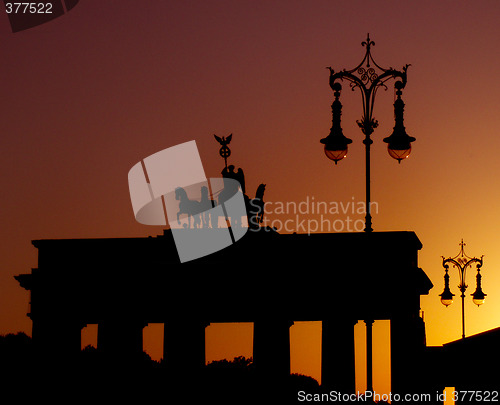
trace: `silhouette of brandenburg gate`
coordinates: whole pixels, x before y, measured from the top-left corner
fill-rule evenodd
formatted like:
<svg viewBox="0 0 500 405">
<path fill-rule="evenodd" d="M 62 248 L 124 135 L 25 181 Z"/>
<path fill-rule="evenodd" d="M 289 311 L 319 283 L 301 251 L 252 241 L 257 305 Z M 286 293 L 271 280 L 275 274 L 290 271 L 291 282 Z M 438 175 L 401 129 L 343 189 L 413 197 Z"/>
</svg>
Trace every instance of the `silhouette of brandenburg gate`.
<svg viewBox="0 0 500 405">
<path fill-rule="evenodd" d="M 205 329 L 210 323 L 254 322 L 253 361 L 257 373 L 274 379 L 285 378 L 290 372 L 290 326 L 296 321 L 322 321 L 321 368 L 322 385 L 346 393 L 355 392 L 355 356 L 354 327 L 358 320 L 364 320 L 367 328 L 368 367 L 371 367 L 371 327 L 375 320 L 390 320 L 391 374 L 392 392 L 419 392 L 425 347 L 425 326 L 420 314 L 420 296 L 427 294 L 433 285 L 418 264 L 418 252 L 423 246 L 414 232 L 381 232 L 305 234 L 280 234 L 269 227 L 253 227 L 236 243 L 216 253 L 180 264 L 171 230 L 165 230 L 161 236 L 135 238 L 35 240 L 31 242 L 38 250 L 38 266 L 29 273 L 15 276 L 21 286 L 31 292 L 29 317 L 32 321 L 32 341 L 42 351 L 58 355 L 69 362 L 81 351 L 81 330 L 88 324 L 98 324 L 97 349 L 111 358 L 132 360 L 143 354 L 143 328 L 150 323 L 164 323 L 164 362 L 170 369 L 191 372 L 205 366 Z M 196 232 L 196 229 L 180 229 L 175 232 Z"/>
<path fill-rule="evenodd" d="M 219 252 L 191 262 L 179 264 L 170 230 L 157 237 L 98 239 L 36 240 L 31 243 L 38 249 L 38 266 L 29 273 L 16 276 L 22 287 L 31 291 L 30 313 L 33 342 L 46 350 L 68 358 L 81 350 L 81 329 L 88 324 L 98 324 L 98 350 L 123 357 L 140 355 L 143 349 L 142 330 L 149 323 L 164 323 L 164 361 L 176 369 L 195 369 L 205 364 L 205 328 L 210 322 L 254 322 L 254 362 L 256 369 L 272 376 L 290 374 L 290 346 L 289 327 L 296 321 L 322 321 L 322 384 L 334 386 L 342 392 L 354 392 L 354 325 L 359 320 L 365 320 L 369 328 L 374 320 L 390 319 L 392 391 L 411 389 L 425 345 L 424 323 L 420 316 L 420 295 L 427 294 L 432 284 L 416 263 L 421 243 L 413 232 L 389 232 L 322 234 L 279 234 L 262 229 L 257 232 L 250 231 L 237 243 Z"/>
</svg>

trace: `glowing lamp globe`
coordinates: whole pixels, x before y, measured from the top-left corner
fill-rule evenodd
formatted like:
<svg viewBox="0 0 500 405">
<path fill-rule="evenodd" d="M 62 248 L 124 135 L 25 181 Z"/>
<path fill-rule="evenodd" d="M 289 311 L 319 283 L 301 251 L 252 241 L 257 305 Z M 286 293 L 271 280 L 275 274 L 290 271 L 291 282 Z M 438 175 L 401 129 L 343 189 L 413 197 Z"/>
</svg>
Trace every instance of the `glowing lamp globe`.
<svg viewBox="0 0 500 405">
<path fill-rule="evenodd" d="M 440 293 L 441 299 L 441 303 L 447 307 L 453 303 L 453 298 L 454 294 L 449 290 L 449 287 L 445 287 L 445 289 L 441 295 Z"/>
<path fill-rule="evenodd" d="M 392 149 L 389 144 L 388 148 L 388 152 L 391 157 L 397 160 L 398 160 L 399 163 L 404 159 L 408 158 L 411 152 L 411 145 L 407 145 L 410 146 L 406 149 Z"/>
<path fill-rule="evenodd" d="M 338 161 L 339 161 L 346 157 L 348 151 L 347 146 L 343 149 L 339 150 L 329 150 L 325 145 L 324 151 L 326 156 L 331 160 L 335 162 L 336 165 Z"/>
<path fill-rule="evenodd" d="M 400 126 L 396 126 L 393 133 L 390 136 L 383 139 L 384 142 L 388 143 L 388 151 L 389 155 L 395 159 L 400 163 L 404 159 L 408 158 L 411 152 L 411 142 L 415 141 L 415 138 L 410 136 L 406 133 L 405 128 Z"/>
<path fill-rule="evenodd" d="M 320 143 L 324 144 L 324 151 L 326 156 L 336 163 L 346 157 L 348 150 L 348 146 L 352 141 L 352 140 L 344 136 L 340 127 L 336 129 L 333 127 L 330 134 L 325 138 L 321 139 Z"/>
<path fill-rule="evenodd" d="M 476 291 L 472 294 L 471 294 L 473 298 L 473 303 L 478 306 L 484 304 L 486 294 L 483 293 L 480 287 L 476 289 Z"/>
</svg>

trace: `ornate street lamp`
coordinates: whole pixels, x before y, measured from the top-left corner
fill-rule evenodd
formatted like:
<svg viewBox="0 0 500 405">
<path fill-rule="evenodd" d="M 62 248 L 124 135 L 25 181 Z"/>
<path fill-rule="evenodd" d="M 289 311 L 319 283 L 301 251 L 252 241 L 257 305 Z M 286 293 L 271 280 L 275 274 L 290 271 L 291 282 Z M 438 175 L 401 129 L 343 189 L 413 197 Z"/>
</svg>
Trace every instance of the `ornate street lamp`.
<svg viewBox="0 0 500 405">
<path fill-rule="evenodd" d="M 472 258 L 465 254 L 463 238 L 460 244 L 461 248 L 460 253 L 451 258 L 445 259 L 443 256 L 443 262 L 442 264 L 445 269 L 444 281 L 445 283 L 443 294 L 440 294 L 442 304 L 447 307 L 453 303 L 453 298 L 454 294 L 451 291 L 449 285 L 449 276 L 448 272 L 450 264 L 459 270 L 460 282 L 458 286 L 461 292 L 462 306 L 462 338 L 465 338 L 465 292 L 468 286 L 465 282 L 466 270 L 468 266 L 472 267 L 472 263 L 476 263 L 477 274 L 476 277 L 476 291 L 471 295 L 473 299 L 473 303 L 479 306 L 484 303 L 486 294 L 482 292 L 481 283 L 481 277 L 480 270 L 483 264 L 483 256 L 480 258 Z"/>
<path fill-rule="evenodd" d="M 402 90 L 405 86 L 407 81 L 407 69 L 409 65 L 405 65 L 400 72 L 392 68 L 386 69 L 379 66 L 374 60 L 371 54 L 371 47 L 375 45 L 368 35 L 367 40 L 362 42 L 362 46 L 366 47 L 366 53 L 360 64 L 353 69 L 336 72 L 329 66 L 330 76 L 329 82 L 334 94 L 335 99 L 332 105 L 332 127 L 329 135 L 320 141 L 324 146 L 325 153 L 329 159 L 333 160 L 335 164 L 347 156 L 348 145 L 353 141 L 343 135 L 340 120 L 342 105 L 339 100 L 342 87 L 339 81 L 347 80 L 353 92 L 357 87 L 362 94 L 363 116 L 357 123 L 365 137 L 364 141 L 366 154 L 366 201 L 365 232 L 373 232 L 370 205 L 370 146 L 373 142 L 370 136 L 378 125 L 378 121 L 373 118 L 373 110 L 376 93 L 382 87 L 387 90 L 386 82 L 390 79 L 400 79 L 395 82 L 396 98 L 394 105 L 395 125 L 391 135 L 383 139 L 388 145 L 388 154 L 399 162 L 408 157 L 411 151 L 411 143 L 416 139 L 407 134 L 403 123 L 404 103 L 401 98 Z"/>
</svg>

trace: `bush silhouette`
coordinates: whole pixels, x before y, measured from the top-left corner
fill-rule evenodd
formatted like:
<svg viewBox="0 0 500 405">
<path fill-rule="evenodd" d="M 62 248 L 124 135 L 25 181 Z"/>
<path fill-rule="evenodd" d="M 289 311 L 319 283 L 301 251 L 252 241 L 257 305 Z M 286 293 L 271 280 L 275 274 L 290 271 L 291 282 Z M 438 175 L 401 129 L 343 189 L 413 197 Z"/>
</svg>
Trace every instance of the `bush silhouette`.
<svg viewBox="0 0 500 405">
<path fill-rule="evenodd" d="M 104 392 L 114 396 L 121 395 L 126 398 L 131 389 L 152 397 L 168 392 L 172 395 L 183 393 L 191 399 L 217 399 L 217 403 L 260 403 L 296 403 L 297 391 L 317 392 L 319 385 L 315 379 L 301 374 L 291 374 L 285 385 L 275 386 L 273 381 L 263 381 L 257 372 L 252 358 L 236 357 L 232 360 L 227 359 L 210 362 L 200 372 L 187 375 L 179 375 L 174 369 L 169 371 L 164 362 L 152 360 L 146 352 L 132 361 L 126 358 L 110 358 L 96 348 L 89 345 L 82 349 L 72 363 L 63 363 L 51 362 L 56 354 L 45 351 L 42 364 L 38 363 L 37 352 L 30 337 L 24 333 L 0 335 L 0 367 L 3 375 L 10 376 L 12 381 L 17 381 L 21 386 L 16 390 L 22 393 L 22 387 L 27 385 L 40 387 L 44 391 L 56 388 L 61 392 L 78 392 L 89 396 L 100 395 Z M 277 394 L 282 401 L 278 402 L 271 400 L 270 394 Z"/>
</svg>

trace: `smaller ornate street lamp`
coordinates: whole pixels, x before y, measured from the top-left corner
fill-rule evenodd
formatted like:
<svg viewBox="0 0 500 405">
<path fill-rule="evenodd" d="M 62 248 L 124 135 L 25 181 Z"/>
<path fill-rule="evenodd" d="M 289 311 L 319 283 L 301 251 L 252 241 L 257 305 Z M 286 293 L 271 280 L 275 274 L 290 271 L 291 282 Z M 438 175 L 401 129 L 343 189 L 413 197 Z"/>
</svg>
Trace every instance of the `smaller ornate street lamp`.
<svg viewBox="0 0 500 405">
<path fill-rule="evenodd" d="M 458 286 L 461 292 L 462 306 L 462 338 L 465 338 L 465 316 L 464 312 L 465 304 L 465 292 L 468 286 L 465 282 L 466 269 L 474 263 L 476 263 L 477 274 L 476 277 L 476 291 L 471 295 L 473 299 L 473 303 L 479 306 L 484 303 L 486 294 L 482 292 L 481 283 L 481 278 L 480 269 L 483 264 L 483 255 L 480 259 L 470 257 L 464 253 L 464 245 L 463 238 L 460 244 L 461 248 L 459 254 L 452 258 L 445 259 L 443 256 L 443 262 L 442 264 L 445 269 L 444 281 L 445 283 L 443 294 L 440 294 L 442 304 L 446 306 L 446 307 L 452 304 L 454 295 L 451 291 L 449 285 L 449 276 L 448 272 L 450 264 L 458 269 L 459 272 L 460 282 Z"/>
</svg>

